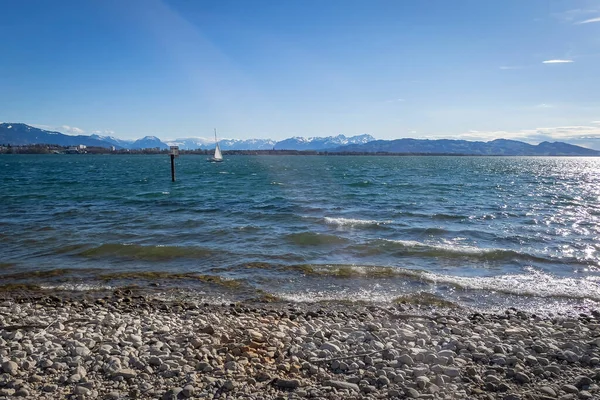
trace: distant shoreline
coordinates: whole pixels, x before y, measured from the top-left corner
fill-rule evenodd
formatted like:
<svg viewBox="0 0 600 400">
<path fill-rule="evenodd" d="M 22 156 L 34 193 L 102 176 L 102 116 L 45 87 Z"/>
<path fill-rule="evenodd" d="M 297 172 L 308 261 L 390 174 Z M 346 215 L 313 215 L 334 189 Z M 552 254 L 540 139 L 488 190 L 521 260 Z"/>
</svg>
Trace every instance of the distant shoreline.
<svg viewBox="0 0 600 400">
<path fill-rule="evenodd" d="M 599 157 L 595 155 L 565 154 L 487 154 L 465 153 L 435 153 L 413 152 L 341 152 L 309 150 L 227 150 L 223 151 L 223 156 L 237 156 L 241 155 L 264 156 L 292 155 L 293 156 L 384 156 L 391 157 L 424 156 L 442 157 L 446 156 L 467 157 Z M 87 147 L 84 152 L 72 154 L 67 153 L 67 148 L 62 146 L 42 145 L 22 146 L 0 147 L 0 155 L 7 154 L 58 154 L 81 155 L 95 155 L 99 154 L 112 155 L 169 155 L 169 150 L 150 149 L 130 150 L 121 149 L 115 150 L 99 147 Z M 179 155 L 189 155 L 212 156 L 213 149 L 208 149 L 204 150 L 199 149 L 195 150 L 180 150 Z"/>
</svg>

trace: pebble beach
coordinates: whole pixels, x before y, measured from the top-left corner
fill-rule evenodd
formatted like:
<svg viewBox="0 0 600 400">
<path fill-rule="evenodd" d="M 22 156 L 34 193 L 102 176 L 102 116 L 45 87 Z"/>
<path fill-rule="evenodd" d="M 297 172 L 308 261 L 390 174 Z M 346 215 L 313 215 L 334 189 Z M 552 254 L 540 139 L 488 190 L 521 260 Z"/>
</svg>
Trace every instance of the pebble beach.
<svg viewBox="0 0 600 400">
<path fill-rule="evenodd" d="M 214 304 L 166 300 L 126 291 L 116 291 L 109 295 L 92 298 L 55 295 L 4 294 L 0 303 L 0 398 L 73 399 L 376 399 L 581 399 L 600 399 L 600 313 L 594 311 L 568 316 L 536 315 L 511 309 L 501 313 L 479 313 L 464 309 L 404 304 L 391 305 L 328 303 L 252 303 Z"/>
</svg>

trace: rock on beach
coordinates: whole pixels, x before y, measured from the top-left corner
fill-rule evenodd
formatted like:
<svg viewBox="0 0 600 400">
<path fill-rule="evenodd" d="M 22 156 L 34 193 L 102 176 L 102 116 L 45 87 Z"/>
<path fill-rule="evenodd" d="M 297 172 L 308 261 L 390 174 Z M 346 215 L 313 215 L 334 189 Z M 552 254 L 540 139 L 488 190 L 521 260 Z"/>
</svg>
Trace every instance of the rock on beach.
<svg viewBox="0 0 600 400">
<path fill-rule="evenodd" d="M 51 302 L 13 295 L 0 302 L 0 398 L 91 399 L 139 398 L 144 399 L 216 398 L 279 399 L 297 398 L 360 399 L 416 398 L 425 399 L 559 399 L 600 398 L 600 314 L 540 317 L 512 310 L 497 314 L 485 314 L 453 309 L 401 306 L 330 304 L 273 304 L 259 303 L 226 305 L 174 302 L 142 295 L 124 302 L 121 295 L 98 300 L 67 297 Z"/>
</svg>

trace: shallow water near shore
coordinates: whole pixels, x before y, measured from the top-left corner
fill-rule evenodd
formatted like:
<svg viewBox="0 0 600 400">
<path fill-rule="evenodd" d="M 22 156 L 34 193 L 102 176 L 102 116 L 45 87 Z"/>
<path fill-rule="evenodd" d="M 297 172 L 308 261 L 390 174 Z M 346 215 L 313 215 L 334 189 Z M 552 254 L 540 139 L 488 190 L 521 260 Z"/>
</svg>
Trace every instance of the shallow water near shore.
<svg viewBox="0 0 600 400">
<path fill-rule="evenodd" d="M 574 310 L 593 307 L 600 301 L 600 158 L 301 156 L 230 156 L 221 164 L 208 164 L 203 156 L 182 156 L 176 160 L 177 182 L 171 182 L 168 156 L 4 155 L 0 157 L 0 283 L 5 286 L 30 285 L 41 288 L 83 291 L 131 286 L 225 301 L 264 298 L 295 302 L 335 301 L 388 302 L 427 298 L 475 308 L 498 309 L 514 306 L 536 310 Z"/>
</svg>

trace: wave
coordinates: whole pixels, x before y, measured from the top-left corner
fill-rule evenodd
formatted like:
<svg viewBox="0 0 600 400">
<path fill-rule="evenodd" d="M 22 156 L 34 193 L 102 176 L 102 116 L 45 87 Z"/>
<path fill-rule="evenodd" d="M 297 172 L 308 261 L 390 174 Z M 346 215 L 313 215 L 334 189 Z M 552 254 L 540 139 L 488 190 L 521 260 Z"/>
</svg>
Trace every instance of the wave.
<svg viewBox="0 0 600 400">
<path fill-rule="evenodd" d="M 367 180 L 364 181 L 348 183 L 346 186 L 353 187 L 368 187 L 374 184 L 371 181 Z"/>
<path fill-rule="evenodd" d="M 432 274 L 434 273 L 422 272 L 422 278 L 432 283 L 438 283 L 449 284 L 459 289 L 490 291 L 506 294 L 510 294 L 522 296 L 549 297 L 555 297 L 575 299 L 588 299 L 600 301 L 600 277 L 574 278 L 567 278 L 557 277 L 537 270 L 529 269 L 527 274 L 511 274 L 488 277 L 466 277 Z"/>
<path fill-rule="evenodd" d="M 335 291 L 336 292 L 314 290 L 308 289 L 300 292 L 288 293 L 277 293 L 273 295 L 278 298 L 287 302 L 306 303 L 313 303 L 317 302 L 326 303 L 339 303 L 341 302 L 354 304 L 355 303 L 390 303 L 395 299 L 392 295 L 365 289 L 351 290 L 348 289 Z"/>
<path fill-rule="evenodd" d="M 314 264 L 302 264 L 285 267 L 287 269 L 301 272 L 306 275 L 327 276 L 341 278 L 376 278 L 405 277 L 418 278 L 423 271 L 391 267 L 360 265 L 334 264 L 326 264 L 322 265 Z"/>
<path fill-rule="evenodd" d="M 74 283 L 63 283 L 61 284 L 53 285 L 49 285 L 45 284 L 39 285 L 39 288 L 43 290 L 58 290 L 78 292 L 105 291 L 103 290 L 113 290 L 116 288 L 108 285 L 100 284 L 96 284 Z"/>
<path fill-rule="evenodd" d="M 286 240 L 296 245 L 303 246 L 327 246 L 344 244 L 349 243 L 347 239 L 337 236 L 333 235 L 316 233 L 312 232 L 302 232 L 300 233 L 290 234 L 286 236 Z"/>
<path fill-rule="evenodd" d="M 484 248 L 469 246 L 459 245 L 455 243 L 427 243 L 411 240 L 401 240 L 377 239 L 364 244 L 352 246 L 353 249 L 366 256 L 377 254 L 383 254 L 387 253 L 396 256 L 412 256 L 429 257 L 450 259 L 455 258 L 461 258 L 485 261 L 502 261 L 517 260 L 534 262 L 557 263 L 571 262 L 578 263 L 577 259 L 569 260 L 552 258 L 508 249 L 496 248 Z"/>
<path fill-rule="evenodd" d="M 459 294 L 463 291 L 474 291 L 504 295 L 513 295 L 540 298 L 586 299 L 600 302 L 600 277 L 596 276 L 581 278 L 565 278 L 556 276 L 530 268 L 526 269 L 525 273 L 482 277 L 468 277 L 437 274 L 425 271 L 391 267 L 344 265 L 297 265 L 290 268 L 309 276 L 331 277 L 341 279 L 383 279 L 390 283 L 390 279 L 399 279 L 398 283 L 414 283 L 416 288 L 429 287 L 432 291 Z M 339 292 L 302 290 L 301 293 L 283 295 L 279 293 L 274 294 L 279 297 L 297 301 L 342 300 L 347 298 L 345 291 Z M 364 300 L 378 298 L 396 302 L 407 301 L 413 303 L 420 299 L 412 298 L 416 293 L 408 293 L 392 298 L 392 293 L 379 293 L 369 292 L 368 297 L 365 291 L 362 296 L 356 298 Z M 449 301 L 446 296 L 427 292 L 420 292 L 421 303 L 437 303 Z"/>
<path fill-rule="evenodd" d="M 308 303 L 348 303 L 352 304 L 359 303 L 381 303 L 385 304 L 394 303 L 399 303 L 416 305 L 421 306 L 446 307 L 459 307 L 459 303 L 431 293 L 421 291 L 412 293 L 407 293 L 397 297 L 393 294 L 364 289 L 353 290 L 347 289 L 333 293 L 324 291 L 305 291 L 301 293 L 285 293 L 269 294 L 277 299 L 291 302 Z"/>
<path fill-rule="evenodd" d="M 50 278 L 54 278 L 63 277 L 71 275 L 95 273 L 102 270 L 96 269 L 83 269 L 61 268 L 54 269 L 41 270 L 27 271 L 23 271 L 10 274 L 2 275 L 0 277 L 3 280 L 31 280 L 40 279 L 44 280 Z"/>
<path fill-rule="evenodd" d="M 180 258 L 203 258 L 210 255 L 211 251 L 207 249 L 198 247 L 178 246 L 165 246 L 161 245 L 153 246 L 148 246 L 132 244 L 102 244 L 102 245 L 82 251 L 78 255 L 85 257 L 93 258 L 114 257 L 150 261 L 162 261 Z"/>
<path fill-rule="evenodd" d="M 123 271 L 121 272 L 115 272 L 100 274 L 96 277 L 102 281 L 109 282 L 131 280 L 138 282 L 142 280 L 154 282 L 167 281 L 187 281 L 191 282 L 212 284 L 223 287 L 230 288 L 238 288 L 244 285 L 245 281 L 240 279 L 234 279 L 222 276 L 191 273 L 175 273 L 163 271 Z"/>
<path fill-rule="evenodd" d="M 385 225 L 393 222 L 389 220 L 385 221 L 372 220 L 352 219 L 339 217 L 339 218 L 328 217 L 324 217 L 324 219 L 327 224 L 341 226 L 376 226 Z"/>
<path fill-rule="evenodd" d="M 397 211 L 393 214 L 400 216 L 411 217 L 416 217 L 420 219 L 428 219 L 444 221 L 450 221 L 457 220 L 455 221 L 466 220 L 472 218 L 472 217 L 468 215 L 456 214 L 438 213 L 428 214 L 415 212 L 405 211 Z"/>
</svg>

